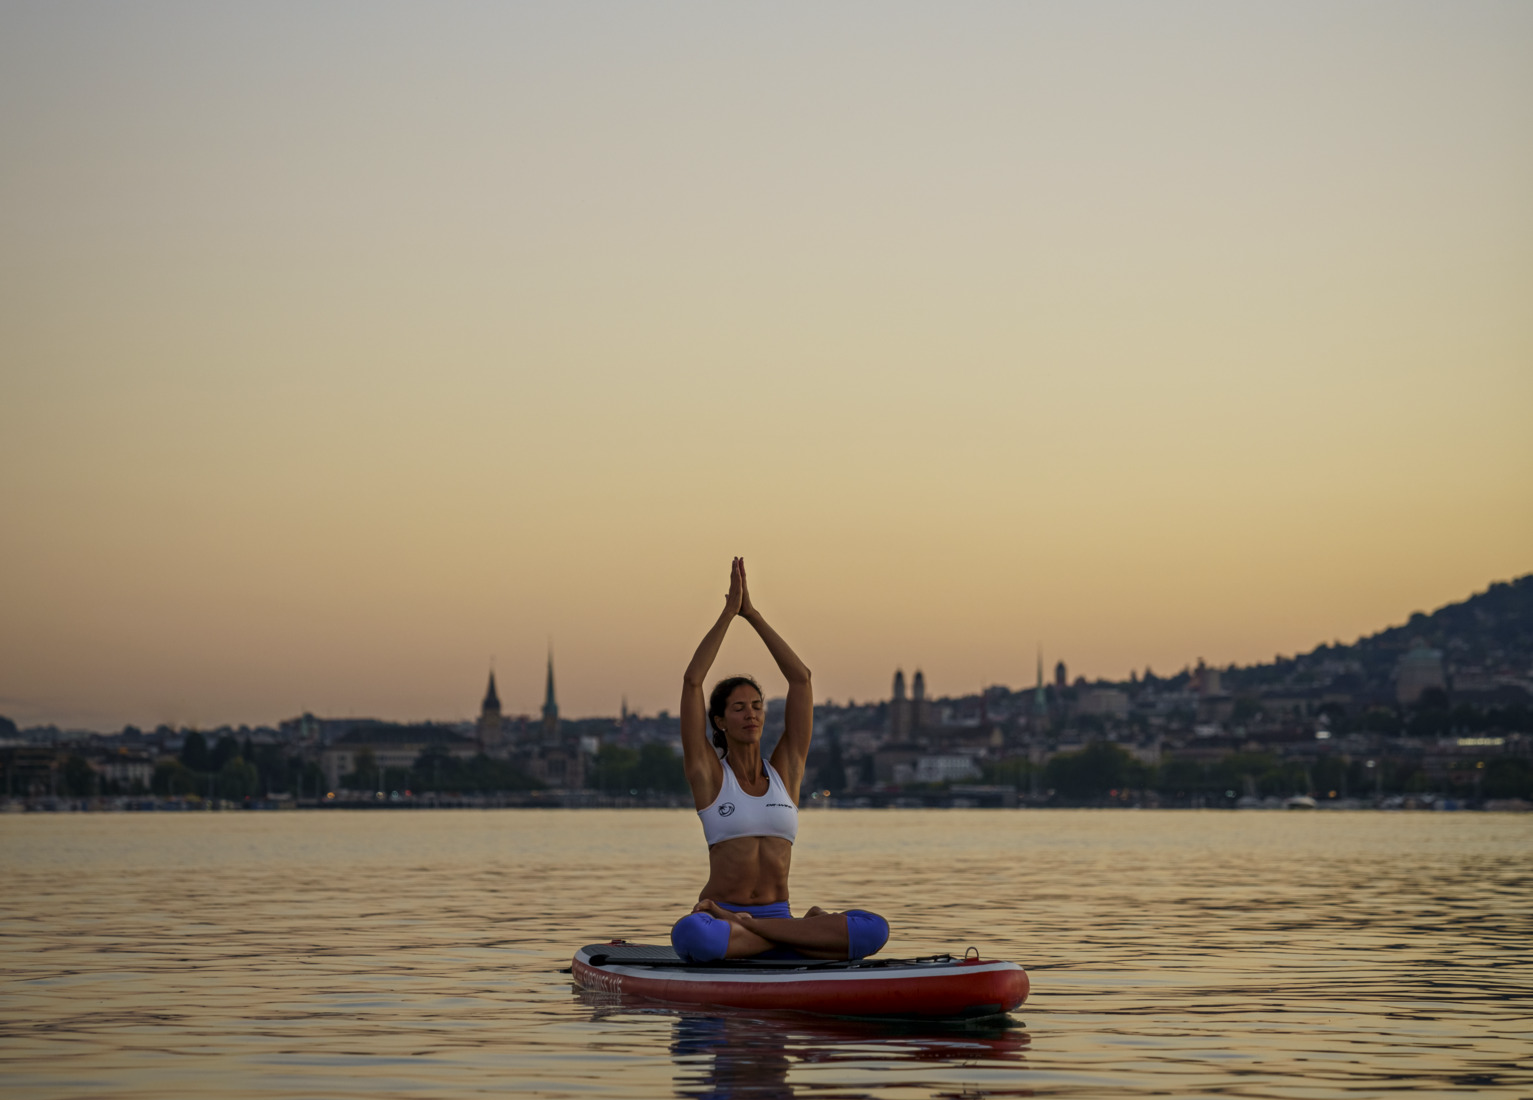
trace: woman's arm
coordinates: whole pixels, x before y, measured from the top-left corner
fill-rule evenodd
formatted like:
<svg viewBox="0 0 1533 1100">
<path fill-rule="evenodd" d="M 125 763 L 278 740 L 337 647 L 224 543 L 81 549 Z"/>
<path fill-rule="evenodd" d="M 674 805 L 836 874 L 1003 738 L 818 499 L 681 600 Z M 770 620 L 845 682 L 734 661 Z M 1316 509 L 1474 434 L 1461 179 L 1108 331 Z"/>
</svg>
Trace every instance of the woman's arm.
<svg viewBox="0 0 1533 1100">
<path fill-rule="evenodd" d="M 700 643 L 684 675 L 680 712 L 681 735 L 685 772 L 698 809 L 706 808 L 716 798 L 722 783 L 722 766 L 712 743 L 703 692 L 704 681 L 716 657 L 731 621 L 740 611 L 744 592 L 743 563 L 738 557 L 732 561 L 730 586 L 724 610 Z"/>
<path fill-rule="evenodd" d="M 765 620 L 752 604 L 746 584 L 742 558 L 739 568 L 742 590 L 741 615 L 752 625 L 762 639 L 789 685 L 786 703 L 784 732 L 771 758 L 772 765 L 782 777 L 789 794 L 796 803 L 812 736 L 813 698 L 810 670 L 791 648 Z"/>
</svg>

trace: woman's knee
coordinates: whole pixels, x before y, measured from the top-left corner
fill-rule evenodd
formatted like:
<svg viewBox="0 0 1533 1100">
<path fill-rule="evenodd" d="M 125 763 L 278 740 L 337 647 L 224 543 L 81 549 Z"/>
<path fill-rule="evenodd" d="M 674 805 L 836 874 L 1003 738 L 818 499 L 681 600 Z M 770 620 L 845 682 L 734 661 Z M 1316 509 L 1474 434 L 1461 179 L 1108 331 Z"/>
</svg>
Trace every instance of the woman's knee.
<svg viewBox="0 0 1533 1100">
<path fill-rule="evenodd" d="M 689 962 L 702 962 L 722 959 L 726 956 L 730 937 L 730 922 L 718 919 L 702 912 L 694 912 L 684 917 L 673 925 L 671 939 L 673 948 L 680 957 Z"/>
<path fill-rule="evenodd" d="M 876 953 L 886 944 L 890 931 L 888 923 L 883 917 L 867 911 L 854 909 L 846 911 L 848 943 L 848 958 L 859 959 Z"/>
</svg>

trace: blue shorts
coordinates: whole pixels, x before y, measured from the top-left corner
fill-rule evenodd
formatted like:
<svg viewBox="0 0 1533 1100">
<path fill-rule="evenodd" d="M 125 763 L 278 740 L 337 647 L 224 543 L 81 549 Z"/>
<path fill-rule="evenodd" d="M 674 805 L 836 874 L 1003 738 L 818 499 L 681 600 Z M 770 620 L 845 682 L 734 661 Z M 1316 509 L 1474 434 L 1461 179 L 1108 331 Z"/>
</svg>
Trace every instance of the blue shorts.
<svg viewBox="0 0 1533 1100">
<path fill-rule="evenodd" d="M 684 917 L 673 926 L 671 936 L 673 948 L 686 962 L 702 962 L 723 959 L 726 955 L 729 938 L 729 922 L 701 912 L 695 912 Z M 858 959 L 874 954 L 888 941 L 889 927 L 884 918 L 864 910 L 847 910 L 846 915 L 849 945 L 849 958 Z M 787 901 L 758 906 L 741 906 L 718 902 L 719 907 L 728 911 L 749 913 L 752 917 L 775 918 L 792 918 Z M 799 953 L 790 948 L 775 948 L 754 957 L 763 958 L 800 958 Z"/>
</svg>

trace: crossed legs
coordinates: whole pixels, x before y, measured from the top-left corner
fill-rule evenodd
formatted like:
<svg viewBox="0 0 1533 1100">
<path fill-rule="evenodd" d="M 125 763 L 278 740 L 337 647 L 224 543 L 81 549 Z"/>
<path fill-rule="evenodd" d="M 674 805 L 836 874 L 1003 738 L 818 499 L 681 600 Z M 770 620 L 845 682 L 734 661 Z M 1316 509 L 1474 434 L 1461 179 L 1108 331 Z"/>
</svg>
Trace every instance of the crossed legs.
<svg viewBox="0 0 1533 1100">
<path fill-rule="evenodd" d="M 760 916 L 728 909 L 710 900 L 704 900 L 672 928 L 672 942 L 679 954 L 693 961 L 749 957 L 784 948 L 799 956 L 815 959 L 855 959 L 876 953 L 888 939 L 888 923 L 880 916 L 861 910 L 830 912 L 814 905 L 800 919 L 789 916 Z"/>
</svg>

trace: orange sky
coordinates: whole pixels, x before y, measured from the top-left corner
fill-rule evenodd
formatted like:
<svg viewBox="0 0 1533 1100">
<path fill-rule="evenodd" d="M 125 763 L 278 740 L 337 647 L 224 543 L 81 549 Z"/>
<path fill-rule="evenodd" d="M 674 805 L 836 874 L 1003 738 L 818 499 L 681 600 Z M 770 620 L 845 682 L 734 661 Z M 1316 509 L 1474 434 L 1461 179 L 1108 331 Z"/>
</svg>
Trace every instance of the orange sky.
<svg viewBox="0 0 1533 1100">
<path fill-rule="evenodd" d="M 758 603 L 814 668 L 820 698 L 881 697 L 895 666 L 922 667 L 936 695 L 1031 682 L 1035 648 L 1088 676 L 1262 659 L 1369 632 L 1533 569 L 1533 13 L 1528 5 L 842 5 L 818 9 L 471 5 L 256 10 L 151 3 L 129 6 L 6 5 L 0 22 L 0 712 L 24 724 L 268 723 L 299 712 L 452 719 L 474 712 L 492 655 L 508 711 L 536 709 L 550 638 L 566 714 L 673 707 L 681 669 L 716 610 L 734 553 L 748 557 Z M 767 670 L 760 646 L 734 638 L 717 671 Z"/>
</svg>

